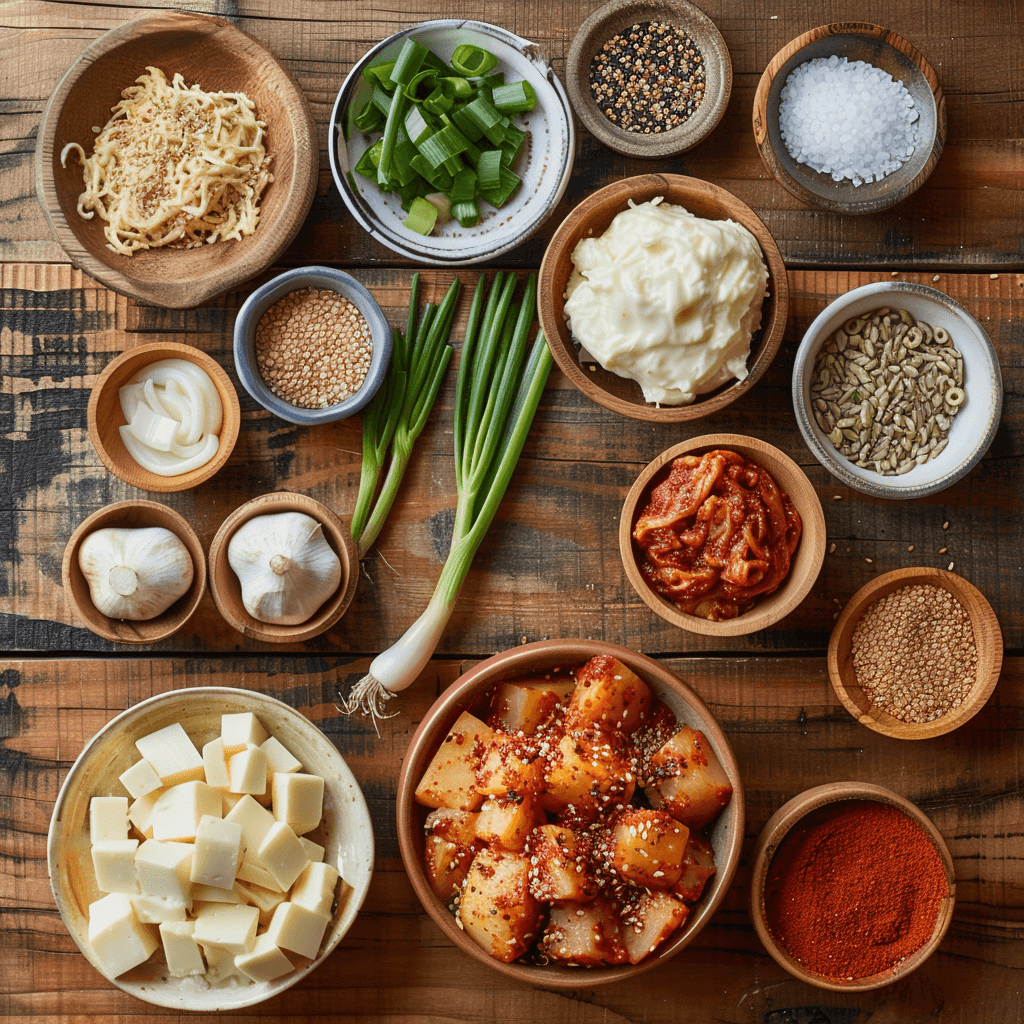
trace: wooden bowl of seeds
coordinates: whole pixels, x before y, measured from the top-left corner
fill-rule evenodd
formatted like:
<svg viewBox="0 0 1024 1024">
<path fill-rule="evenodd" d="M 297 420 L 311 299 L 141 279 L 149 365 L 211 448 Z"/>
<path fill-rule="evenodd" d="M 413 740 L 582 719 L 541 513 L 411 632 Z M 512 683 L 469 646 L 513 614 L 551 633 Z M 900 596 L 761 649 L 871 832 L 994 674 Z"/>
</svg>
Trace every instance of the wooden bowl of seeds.
<svg viewBox="0 0 1024 1024">
<path fill-rule="evenodd" d="M 365 408 L 384 381 L 390 360 L 392 342 L 390 326 L 372 294 L 351 275 L 328 267 L 313 266 L 291 270 L 274 277 L 253 292 L 238 311 L 234 329 L 234 360 L 239 379 L 248 394 L 272 414 L 297 425 L 312 425 L 345 419 Z"/>
<path fill-rule="evenodd" d="M 795 415 L 806 443 L 820 463 L 846 485 L 875 497 L 895 499 L 917 498 L 943 490 L 961 479 L 981 460 L 995 436 L 1001 418 L 1003 391 L 997 354 L 985 330 L 969 312 L 945 294 L 933 288 L 905 281 L 887 281 L 864 285 L 836 298 L 818 315 L 804 335 L 794 362 L 792 390 Z"/>
<path fill-rule="evenodd" d="M 902 739 L 925 739 L 947 733 L 964 724 L 984 706 L 998 682 L 1004 653 L 1001 629 L 991 605 L 971 583 L 956 574 L 932 567 L 904 568 L 883 575 L 863 586 L 845 606 L 831 634 L 827 662 L 832 686 L 843 705 L 862 724 L 885 735 Z"/>
</svg>

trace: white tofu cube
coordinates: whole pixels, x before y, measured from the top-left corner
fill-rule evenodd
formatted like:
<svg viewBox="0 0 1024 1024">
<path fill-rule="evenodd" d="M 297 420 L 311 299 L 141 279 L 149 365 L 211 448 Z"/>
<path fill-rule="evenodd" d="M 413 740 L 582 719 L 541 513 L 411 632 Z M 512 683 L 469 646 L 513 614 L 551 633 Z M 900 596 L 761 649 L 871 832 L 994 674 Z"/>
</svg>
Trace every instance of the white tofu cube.
<svg viewBox="0 0 1024 1024">
<path fill-rule="evenodd" d="M 284 822 L 275 822 L 257 849 L 259 859 L 282 890 L 288 890 L 299 875 L 310 861 L 294 832 Z"/>
<path fill-rule="evenodd" d="M 268 767 L 271 772 L 292 773 L 301 771 L 302 765 L 286 747 L 275 737 L 271 736 L 260 745 L 260 749 L 264 752 L 268 763 Z"/>
<path fill-rule="evenodd" d="M 242 829 L 239 824 L 205 814 L 198 825 L 190 877 L 192 882 L 229 890 L 234 883 L 236 872 L 242 858 Z"/>
<path fill-rule="evenodd" d="M 228 903 L 234 904 L 248 902 L 237 888 L 237 883 L 233 884 L 231 888 L 223 888 L 194 882 L 192 886 L 192 897 L 194 901 Z"/>
<path fill-rule="evenodd" d="M 204 779 L 203 758 L 179 722 L 137 740 L 135 745 L 144 759 L 150 763 L 164 786 L 173 786 L 185 782 Z"/>
<path fill-rule="evenodd" d="M 264 742 L 269 735 L 255 715 L 251 713 L 237 713 L 235 714 L 222 714 L 221 719 L 221 736 L 226 756 L 230 758 L 234 754 L 250 745 L 258 746 Z"/>
<path fill-rule="evenodd" d="M 284 902 L 277 907 L 266 933 L 276 945 L 311 959 L 316 957 L 329 919 L 329 915 L 316 912 L 290 902 Z"/>
<path fill-rule="evenodd" d="M 203 975 L 206 968 L 199 946 L 194 939 L 195 922 L 190 921 L 168 921 L 160 924 L 159 931 L 170 976 L 178 978 Z"/>
<path fill-rule="evenodd" d="M 246 855 L 238 869 L 236 880 L 242 882 L 252 884 L 283 893 L 285 887 L 281 887 L 276 879 L 258 859 L 250 859 Z"/>
<path fill-rule="evenodd" d="M 258 862 L 256 850 L 276 821 L 272 813 L 262 806 L 250 795 L 242 795 L 237 804 L 224 816 L 226 821 L 237 823 L 241 826 L 243 837 L 242 843 L 247 859 Z"/>
<path fill-rule="evenodd" d="M 267 790 L 268 773 L 266 756 L 259 747 L 250 747 L 229 756 L 229 766 L 230 792 L 264 796 Z"/>
<path fill-rule="evenodd" d="M 94 844 L 98 842 L 124 840 L 128 839 L 128 800 L 124 797 L 93 797 L 90 801 L 90 842 Z"/>
<path fill-rule="evenodd" d="M 316 828 L 321 821 L 323 809 L 324 779 L 318 776 L 299 773 L 274 773 L 272 785 L 272 803 L 274 815 L 278 820 L 287 823 L 296 834 L 302 834 Z"/>
<path fill-rule="evenodd" d="M 280 891 L 275 891 L 253 883 L 237 881 L 234 889 L 241 894 L 244 901 L 257 907 L 260 912 L 260 920 L 261 924 L 267 923 L 273 911 L 285 898 L 285 894 Z"/>
<path fill-rule="evenodd" d="M 134 839 L 121 839 L 97 842 L 92 845 L 92 861 L 98 888 L 105 893 L 116 893 L 131 894 L 140 891 L 136 875 L 135 856 L 140 843 Z"/>
<path fill-rule="evenodd" d="M 212 945 L 202 945 L 202 950 L 207 963 L 206 980 L 213 985 L 219 985 L 230 979 L 232 985 L 239 983 L 248 983 L 247 977 L 241 973 L 235 965 L 235 955 L 224 948 Z"/>
<path fill-rule="evenodd" d="M 325 851 L 324 847 L 303 836 L 298 838 L 311 862 L 320 862 L 324 861 Z"/>
<path fill-rule="evenodd" d="M 257 937 L 252 952 L 236 956 L 235 964 L 238 969 L 255 981 L 269 981 L 282 976 L 293 970 L 293 965 L 284 953 L 267 935 L 263 934 Z"/>
<path fill-rule="evenodd" d="M 153 838 L 159 840 L 192 841 L 196 838 L 199 823 L 204 815 L 220 818 L 222 810 L 221 792 L 199 781 L 190 781 L 172 787 L 161 793 L 154 806 L 150 818 Z"/>
<path fill-rule="evenodd" d="M 205 947 L 215 946 L 237 955 L 251 950 L 255 939 L 259 913 L 256 907 L 242 904 L 206 903 L 196 913 L 194 939 Z"/>
<path fill-rule="evenodd" d="M 135 915 L 128 894 L 112 893 L 89 905 L 88 939 L 97 958 L 111 977 L 116 977 L 145 962 L 159 945 L 154 926 L 141 923 Z"/>
<path fill-rule="evenodd" d="M 141 922 L 158 924 L 173 921 L 185 921 L 192 903 L 165 896 L 157 896 L 146 893 L 140 893 L 129 896 L 131 903 L 137 917 Z"/>
<path fill-rule="evenodd" d="M 202 750 L 202 755 L 204 764 L 205 780 L 208 785 L 221 790 L 229 790 L 229 777 L 227 761 L 224 752 L 222 740 L 218 737 L 205 744 Z"/>
<path fill-rule="evenodd" d="M 119 776 L 119 780 L 134 800 L 160 788 L 162 784 L 160 779 L 151 765 L 145 759 L 141 759 Z"/>
<path fill-rule="evenodd" d="M 142 796 L 133 801 L 128 810 L 128 816 L 131 823 L 138 832 L 148 838 L 152 838 L 153 834 L 151 821 L 152 813 L 157 801 L 164 791 L 163 789 L 158 789 Z"/>
<path fill-rule="evenodd" d="M 290 894 L 290 901 L 308 909 L 330 915 L 333 907 L 334 896 L 339 874 L 332 866 L 321 862 L 309 864 L 295 881 Z"/>
<path fill-rule="evenodd" d="M 147 840 L 138 848 L 135 858 L 135 867 L 142 892 L 155 896 L 161 896 L 184 904 L 191 899 L 190 869 L 194 850 L 192 844 L 180 842 L 162 842 Z"/>
</svg>

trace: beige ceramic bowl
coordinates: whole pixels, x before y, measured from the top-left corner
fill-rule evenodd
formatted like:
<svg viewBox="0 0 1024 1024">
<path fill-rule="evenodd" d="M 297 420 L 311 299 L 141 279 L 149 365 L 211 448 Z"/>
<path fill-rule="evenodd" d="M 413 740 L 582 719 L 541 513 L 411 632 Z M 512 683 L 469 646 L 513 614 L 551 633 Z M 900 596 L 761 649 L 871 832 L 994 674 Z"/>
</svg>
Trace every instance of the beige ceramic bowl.
<svg viewBox="0 0 1024 1024">
<path fill-rule="evenodd" d="M 122 643 L 153 643 L 176 633 L 194 614 L 205 592 L 207 575 L 205 554 L 198 536 L 186 520 L 177 512 L 154 501 L 130 500 L 116 503 L 99 510 L 83 521 L 73 533 L 65 549 L 62 567 L 62 574 L 65 599 L 92 632 L 105 639 Z M 193 580 L 188 590 L 164 612 L 152 619 L 135 621 L 110 618 L 99 611 L 92 602 L 89 585 L 79 565 L 78 554 L 82 543 L 87 536 L 97 530 L 107 528 L 141 528 L 161 527 L 175 534 L 188 550 L 193 564 Z"/>
<path fill-rule="evenodd" d="M 1003 659 L 1003 643 L 1001 629 L 992 607 L 979 590 L 963 578 L 947 571 L 926 567 L 895 570 L 878 577 L 861 588 L 846 605 L 833 629 L 828 650 L 828 670 L 833 689 L 846 709 L 863 725 L 881 734 L 900 739 L 925 739 L 944 734 L 960 727 L 980 711 L 991 695 L 998 681 Z M 973 628 L 978 657 L 975 680 L 972 688 L 959 706 L 936 720 L 926 723 L 904 722 L 871 705 L 870 700 L 858 684 L 853 665 L 852 638 L 857 624 L 872 604 L 899 589 L 918 584 L 940 587 L 952 594 L 968 614 Z"/>
<path fill-rule="evenodd" d="M 250 638 L 273 643 L 302 642 L 323 633 L 340 619 L 353 600 L 358 582 L 358 555 L 348 524 L 322 503 L 303 494 L 281 491 L 254 498 L 231 513 L 218 530 L 209 549 L 210 590 L 219 611 L 231 626 Z M 228 547 L 233 534 L 247 521 L 257 516 L 300 511 L 321 523 L 325 539 L 340 559 L 342 575 L 338 588 L 305 622 L 294 625 L 267 623 L 253 617 L 243 605 L 240 581 L 228 562 Z"/>
<path fill-rule="evenodd" d="M 48 865 L 54 897 L 64 923 L 81 950 L 97 970 L 123 991 L 153 1004 L 180 1010 L 226 1011 L 256 1004 L 289 988 L 324 961 L 350 928 L 368 891 L 373 866 L 374 840 L 368 809 L 356 779 L 330 740 L 295 709 L 263 693 L 222 687 L 202 687 L 158 694 L 120 713 L 91 739 L 68 773 L 54 807 L 47 842 Z M 117 777 L 139 759 L 135 740 L 178 721 L 198 746 L 219 735 L 221 714 L 250 712 L 301 761 L 304 770 L 325 778 L 323 822 L 308 837 L 326 848 L 325 860 L 340 870 L 344 881 L 318 956 L 275 982 L 204 987 L 194 979 L 170 979 L 160 951 L 144 964 L 116 978 L 109 978 L 92 952 L 88 939 L 88 905 L 103 895 L 95 885 L 91 860 L 88 815 L 92 796 L 125 795 Z"/>
<path fill-rule="evenodd" d="M 218 362 L 206 353 L 189 345 L 172 342 L 156 342 L 129 349 L 113 359 L 103 370 L 92 389 L 87 412 L 87 420 L 90 438 L 97 453 L 108 470 L 119 479 L 143 490 L 160 493 L 175 492 L 192 488 L 209 479 L 221 469 L 231 455 L 239 433 L 241 417 L 239 401 L 231 380 Z M 162 476 L 145 469 L 129 454 L 122 441 L 119 428 L 126 423 L 120 402 L 119 389 L 149 364 L 168 359 L 183 359 L 196 365 L 210 377 L 221 399 L 223 414 L 219 448 L 211 461 L 190 471 L 174 476 Z"/>
<path fill-rule="evenodd" d="M 575 989 L 629 979 L 670 959 L 690 943 L 722 903 L 739 864 L 744 831 L 744 796 L 737 763 L 725 734 L 698 695 L 656 660 L 608 643 L 586 640 L 550 640 L 524 645 L 496 655 L 476 666 L 453 683 L 427 712 L 413 736 L 402 765 L 397 794 L 397 827 L 403 862 L 422 905 L 451 942 L 468 955 L 508 977 L 535 986 L 554 989 Z M 415 802 L 414 791 L 432 757 L 462 711 L 480 711 L 487 707 L 494 685 L 504 679 L 581 664 L 598 655 L 613 655 L 637 673 L 684 723 L 705 733 L 733 786 L 732 800 L 705 833 L 714 850 L 717 872 L 681 929 L 640 964 L 588 969 L 553 965 L 541 966 L 519 962 L 505 963 L 491 957 L 459 928 L 453 916 L 431 890 L 423 867 L 424 825 L 429 809 Z"/>
<path fill-rule="evenodd" d="M 646 467 L 631 488 L 623 504 L 619 529 L 620 552 L 627 577 L 640 598 L 658 615 L 669 623 L 692 632 L 713 636 L 734 636 L 752 633 L 774 624 L 794 610 L 809 593 L 817 578 L 824 560 L 826 533 L 823 511 L 815 490 L 801 468 L 784 453 L 759 439 L 741 435 L 713 434 L 692 438 L 666 450 Z M 802 520 L 802 534 L 786 578 L 773 594 L 759 597 L 753 609 L 733 619 L 715 622 L 682 612 L 649 586 L 641 570 L 644 552 L 633 542 L 632 531 L 655 486 L 668 476 L 671 461 L 682 455 L 691 454 L 697 456 L 716 449 L 732 450 L 767 470 L 780 488 L 793 502 Z"/>
<path fill-rule="evenodd" d="M 952 857 L 940 833 L 928 817 L 911 802 L 891 791 L 873 784 L 853 782 L 840 782 L 819 786 L 808 790 L 786 803 L 769 819 L 759 837 L 755 848 L 750 896 L 750 913 L 758 936 L 773 959 L 795 977 L 816 987 L 841 992 L 862 992 L 882 987 L 899 980 L 921 965 L 940 944 L 951 922 L 955 896 L 954 867 Z M 808 971 L 789 954 L 775 939 L 767 924 L 764 893 L 772 860 L 785 837 L 807 814 L 830 803 L 849 800 L 881 802 L 899 808 L 922 828 L 935 846 L 945 869 L 950 891 L 941 904 L 932 935 L 928 942 L 903 962 L 896 970 L 847 982 L 837 982 Z"/>
</svg>

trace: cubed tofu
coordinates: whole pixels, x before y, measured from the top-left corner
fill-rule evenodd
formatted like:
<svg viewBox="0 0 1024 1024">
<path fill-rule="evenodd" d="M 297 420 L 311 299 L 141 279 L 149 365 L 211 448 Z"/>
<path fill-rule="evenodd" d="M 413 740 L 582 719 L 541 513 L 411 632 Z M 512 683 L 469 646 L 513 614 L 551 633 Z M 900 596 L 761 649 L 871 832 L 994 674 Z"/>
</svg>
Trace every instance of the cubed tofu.
<svg viewBox="0 0 1024 1024">
<path fill-rule="evenodd" d="M 663 808 L 680 822 L 692 829 L 704 829 L 728 804 L 732 795 L 732 786 L 717 756 L 704 734 L 686 725 L 651 758 L 651 766 L 661 778 L 655 784 L 644 788 L 653 807 Z"/>
<path fill-rule="evenodd" d="M 610 901 L 600 897 L 584 903 L 569 902 L 551 905 L 549 920 L 540 942 L 540 950 L 555 962 L 586 967 L 621 964 L 627 962 L 628 958 L 622 939 L 622 929 L 617 911 Z"/>
<path fill-rule="evenodd" d="M 244 904 L 206 903 L 196 910 L 194 939 L 205 947 L 216 946 L 236 956 L 251 950 L 255 939 L 259 913 L 256 907 Z"/>
<path fill-rule="evenodd" d="M 164 790 L 155 802 L 149 821 L 153 838 L 157 840 L 195 841 L 199 824 L 204 814 L 220 818 L 222 811 L 222 800 L 220 791 L 200 781 L 189 781 Z"/>
<path fill-rule="evenodd" d="M 543 909 L 529 892 L 529 859 L 521 854 L 484 848 L 476 855 L 468 873 L 459 904 L 458 918 L 465 932 L 490 955 L 505 962 L 511 962 L 526 952 L 536 937 Z"/>
<path fill-rule="evenodd" d="M 178 978 L 203 975 L 206 969 L 200 948 L 194 939 L 195 921 L 166 921 L 160 924 L 159 931 L 170 976 Z"/>
<path fill-rule="evenodd" d="M 228 764 L 229 772 L 229 792 L 262 796 L 266 793 L 268 773 L 266 756 L 259 747 L 248 747 L 229 756 Z"/>
<path fill-rule="evenodd" d="M 128 799 L 124 797 L 92 797 L 89 806 L 90 828 L 90 842 L 94 844 L 98 842 L 124 840 L 128 839 L 129 816 Z"/>
<path fill-rule="evenodd" d="M 111 977 L 117 977 L 146 961 L 158 947 L 159 943 L 155 926 L 140 922 L 136 916 L 128 895 L 123 893 L 112 893 L 89 905 L 88 940 L 95 955 Z"/>
<path fill-rule="evenodd" d="M 146 838 L 153 838 L 153 832 L 151 820 L 153 811 L 158 799 L 166 791 L 162 788 L 143 795 L 132 802 L 128 810 L 129 820 L 138 833 Z"/>
<path fill-rule="evenodd" d="M 134 800 L 162 787 L 162 782 L 149 762 L 144 759 L 141 759 L 120 775 L 119 780 Z"/>
<path fill-rule="evenodd" d="M 268 739 L 269 734 L 254 714 L 250 713 L 232 713 L 221 715 L 221 737 L 226 757 L 230 758 L 234 754 L 252 745 L 257 747 Z"/>
<path fill-rule="evenodd" d="M 135 746 L 144 759 L 149 762 L 165 787 L 191 781 L 203 780 L 205 776 L 202 756 L 179 723 L 172 724 L 136 741 Z"/>
<path fill-rule="evenodd" d="M 309 839 L 305 836 L 299 836 L 299 840 L 311 862 L 323 862 L 325 855 L 325 848 Z"/>
<path fill-rule="evenodd" d="M 132 894 L 140 891 L 136 873 L 135 857 L 139 844 L 138 840 L 132 839 L 102 841 L 92 844 L 91 851 L 93 865 L 97 886 L 102 892 Z"/>
<path fill-rule="evenodd" d="M 635 789 L 635 781 L 630 765 L 615 745 L 602 739 L 600 734 L 590 733 L 577 736 L 567 734 L 562 737 L 550 762 L 542 793 L 542 804 L 547 809 L 559 813 L 571 807 L 575 815 L 583 820 L 594 820 L 600 814 L 618 806 L 628 804 Z"/>
<path fill-rule="evenodd" d="M 322 862 L 316 863 L 310 862 L 303 870 L 293 884 L 290 894 L 290 901 L 311 910 L 331 915 L 339 873 L 333 866 Z"/>
<path fill-rule="evenodd" d="M 226 821 L 237 823 L 241 826 L 243 835 L 242 843 L 247 859 L 258 861 L 256 853 L 260 844 L 277 820 L 271 812 L 262 806 L 250 795 L 243 795 L 231 810 L 224 816 Z"/>
<path fill-rule="evenodd" d="M 191 900 L 191 886 L 190 875 L 192 858 L 194 851 L 192 844 L 181 842 L 163 842 L 148 840 L 140 845 L 135 856 L 136 872 L 142 892 L 183 903 Z"/>
<path fill-rule="evenodd" d="M 235 889 L 242 895 L 245 902 L 257 907 L 260 913 L 260 927 L 266 927 L 275 908 L 285 900 L 285 893 L 268 889 L 257 884 L 240 881 L 236 881 Z"/>
<path fill-rule="evenodd" d="M 308 858 L 298 838 L 288 825 L 282 822 L 276 822 L 269 830 L 256 851 L 260 861 L 282 890 L 288 890 L 309 862 Z"/>
<path fill-rule="evenodd" d="M 219 736 L 204 745 L 202 751 L 205 779 L 206 784 L 222 791 L 230 791 L 230 779 L 227 759 L 224 753 L 223 742 Z"/>
<path fill-rule="evenodd" d="M 303 768 L 299 760 L 275 737 L 271 736 L 260 745 L 260 747 L 267 759 L 268 767 L 271 773 L 277 772 L 286 773 L 300 772 Z"/>
<path fill-rule="evenodd" d="M 250 902 L 239 890 L 237 880 L 229 889 L 200 883 L 192 883 L 192 897 L 196 904 L 209 902 L 214 903 L 225 903 L 236 904 Z"/>
<path fill-rule="evenodd" d="M 320 824 L 323 812 L 324 781 L 322 777 L 303 773 L 274 773 L 272 777 L 272 808 L 275 819 L 286 824 L 298 835 L 311 831 Z"/>
<path fill-rule="evenodd" d="M 578 673 L 576 686 L 570 698 L 566 716 L 566 730 L 572 732 L 592 726 L 630 734 L 642 725 L 648 717 L 654 698 L 648 685 L 619 660 L 602 654 L 589 660 Z"/>
<path fill-rule="evenodd" d="M 477 774 L 482 756 L 493 737 L 493 732 L 486 724 L 467 712 L 463 712 L 454 724 L 428 766 L 415 792 L 417 802 L 430 807 L 447 807 L 465 810 L 476 810 L 485 798 L 477 790 Z"/>
<path fill-rule="evenodd" d="M 286 901 L 277 906 L 266 933 L 275 944 L 282 948 L 311 959 L 316 957 L 328 923 L 330 919 L 328 914 L 315 911 L 291 902 Z"/>
<path fill-rule="evenodd" d="M 588 833 L 575 831 L 563 826 L 548 824 L 537 827 L 528 837 L 526 851 L 531 863 L 530 890 L 534 897 L 544 903 L 571 901 L 586 902 L 595 897 L 598 887 L 590 871 L 590 856 L 591 840 Z"/>
<path fill-rule="evenodd" d="M 670 889 L 679 878 L 688 838 L 688 829 L 666 812 L 639 808 L 628 808 L 617 816 L 610 830 L 608 858 L 618 874 L 637 886 L 658 890 Z"/>
<path fill-rule="evenodd" d="M 242 857 L 242 829 L 239 824 L 205 814 L 201 820 L 197 832 L 190 874 L 191 882 L 230 890 L 234 883 L 236 872 Z"/>
<path fill-rule="evenodd" d="M 237 871 L 236 881 L 257 885 L 276 891 L 283 892 L 287 887 L 280 886 L 277 880 L 259 860 L 250 858 L 245 856 Z"/>
<path fill-rule="evenodd" d="M 477 774 L 477 792 L 488 796 L 513 794 L 519 796 L 537 792 L 543 781 L 543 765 L 540 759 L 528 761 L 521 756 L 516 744 L 495 735 L 483 756 Z"/>
<path fill-rule="evenodd" d="M 545 817 L 535 797 L 529 795 L 520 800 L 497 796 L 488 797 L 480 809 L 476 826 L 476 837 L 486 843 L 495 843 L 507 850 L 522 851 L 525 846 L 527 836 Z"/>
<path fill-rule="evenodd" d="M 686 902 L 692 903 L 698 900 L 702 894 L 707 882 L 716 872 L 714 850 L 702 834 L 691 830 L 684 855 L 680 877 L 672 887 L 673 893 Z"/>
<path fill-rule="evenodd" d="M 539 726 L 547 722 L 572 691 L 573 685 L 572 681 L 555 682 L 533 679 L 503 681 L 496 686 L 487 723 L 491 728 L 510 734 L 522 733 L 526 735 L 533 734 Z"/>
<path fill-rule="evenodd" d="M 257 935 L 253 948 L 250 952 L 235 957 L 235 965 L 246 976 L 257 982 L 268 982 L 289 973 L 293 969 L 293 965 L 286 955 L 268 934 Z"/>
<path fill-rule="evenodd" d="M 636 964 L 652 953 L 684 923 L 689 913 L 688 907 L 669 892 L 643 892 L 630 904 L 629 911 L 622 929 L 622 938 L 630 963 Z"/>
<path fill-rule="evenodd" d="M 136 915 L 140 922 L 160 924 L 164 922 L 177 921 L 185 921 L 188 913 L 191 909 L 191 902 L 164 896 L 157 896 L 146 893 L 130 894 L 130 900 Z"/>
</svg>

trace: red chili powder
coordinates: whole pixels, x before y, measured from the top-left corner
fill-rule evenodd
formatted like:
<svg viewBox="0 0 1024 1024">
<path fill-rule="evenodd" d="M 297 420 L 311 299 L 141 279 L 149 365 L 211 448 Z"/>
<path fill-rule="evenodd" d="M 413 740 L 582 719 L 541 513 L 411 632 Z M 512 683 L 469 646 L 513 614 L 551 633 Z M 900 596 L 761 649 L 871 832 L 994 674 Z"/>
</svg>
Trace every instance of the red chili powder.
<svg viewBox="0 0 1024 1024">
<path fill-rule="evenodd" d="M 943 900 L 950 892 L 944 865 L 929 835 L 899 808 L 874 801 L 840 801 L 815 810 L 785 836 L 770 865 L 765 888 L 765 905 L 768 927 L 777 942 L 806 969 L 831 980 L 863 979 L 893 969 L 931 939 Z"/>
</svg>

